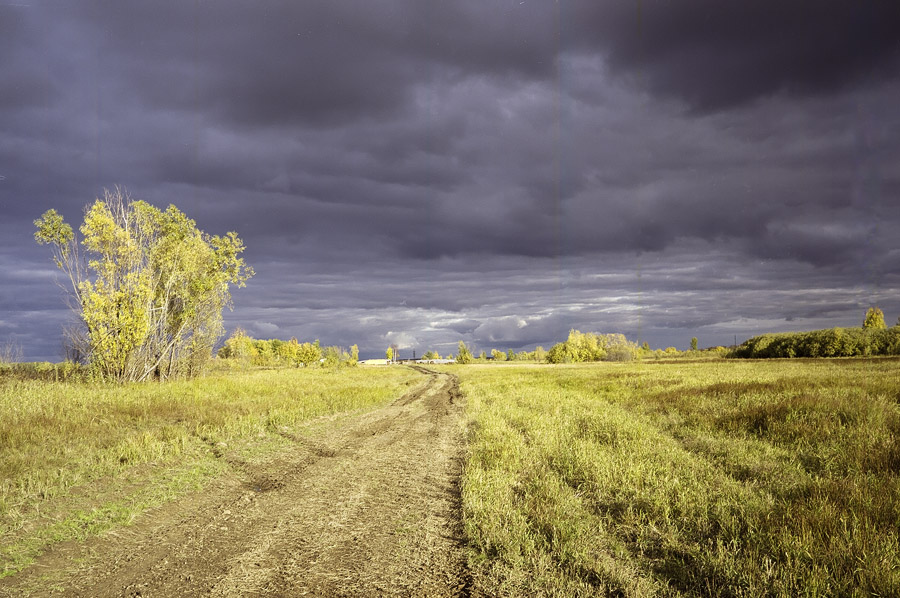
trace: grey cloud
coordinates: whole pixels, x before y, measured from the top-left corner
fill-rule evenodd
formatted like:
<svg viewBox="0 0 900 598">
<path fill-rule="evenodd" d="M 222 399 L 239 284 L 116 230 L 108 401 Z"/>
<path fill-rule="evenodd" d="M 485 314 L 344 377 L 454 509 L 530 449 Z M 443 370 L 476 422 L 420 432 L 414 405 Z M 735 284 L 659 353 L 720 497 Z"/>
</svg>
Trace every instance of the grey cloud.
<svg viewBox="0 0 900 598">
<path fill-rule="evenodd" d="M 574 318 L 573 314 L 550 314 L 524 317 L 512 315 L 489 318 L 472 332 L 472 338 L 479 347 L 489 349 L 505 349 L 512 348 L 517 350 L 542 344 L 549 348 L 550 343 L 564 340 Z"/>
<path fill-rule="evenodd" d="M 599 26 L 599 43 L 607 50 L 610 63 L 615 70 L 637 80 L 643 80 L 650 89 L 681 98 L 698 110 L 718 110 L 776 94 L 828 94 L 858 83 L 894 77 L 900 54 L 900 43 L 894 30 L 900 11 L 896 4 L 879 2 L 861 4 L 852 2 L 833 2 L 826 5 L 770 1 L 756 2 L 719 2 L 711 0 L 697 0 L 688 2 L 623 3 L 611 6 L 596 4 L 585 26 Z"/>
<path fill-rule="evenodd" d="M 103 51 L 122 55 L 115 67 L 133 84 L 143 104 L 190 112 L 203 108 L 238 126 L 282 127 L 286 125 L 333 126 L 367 118 L 380 118 L 399 113 L 409 103 L 413 82 L 449 76 L 448 68 L 493 72 L 506 70 L 531 71 L 543 61 L 552 68 L 553 53 L 536 48 L 547 35 L 532 35 L 548 28 L 531 20 L 507 20 L 510 11 L 482 13 L 478 10 L 453 3 L 402 4 L 397 2 L 337 3 L 320 1 L 302 3 L 273 2 L 264 8 L 231 1 L 214 5 L 174 3 L 139 3 L 124 11 L 101 1 L 79 12 L 98 37 Z"/>
<path fill-rule="evenodd" d="M 465 335 L 471 334 L 482 325 L 479 320 L 469 319 L 454 319 L 443 323 L 438 323 L 432 322 L 431 327 L 443 328 L 454 331 L 458 334 Z"/>
<path fill-rule="evenodd" d="M 29 9 L 0 6 L 0 75 L 11 84 L 0 91 L 0 289 L 0 320 L 18 325 L 0 332 L 28 338 L 30 355 L 53 356 L 60 322 L 60 295 L 50 280 L 22 278 L 22 270 L 51 271 L 48 252 L 33 242 L 31 221 L 52 206 L 77 225 L 83 206 L 112 184 L 125 184 L 135 197 L 162 206 L 174 202 L 210 234 L 236 230 L 248 245 L 247 258 L 259 274 L 238 292 L 227 322 L 262 335 L 295 336 L 382 353 L 389 331 L 445 354 L 461 339 L 484 348 L 521 348 L 560 341 L 569 329 L 619 331 L 657 343 L 683 346 L 696 331 L 716 344 L 763 329 L 857 322 L 859 309 L 878 300 L 890 315 L 900 278 L 896 231 L 900 223 L 900 127 L 897 115 L 896 40 L 875 17 L 894 14 L 888 4 L 807 8 L 708 2 L 638 4 L 464 1 L 460 2 L 148 3 L 32 3 Z"/>
</svg>

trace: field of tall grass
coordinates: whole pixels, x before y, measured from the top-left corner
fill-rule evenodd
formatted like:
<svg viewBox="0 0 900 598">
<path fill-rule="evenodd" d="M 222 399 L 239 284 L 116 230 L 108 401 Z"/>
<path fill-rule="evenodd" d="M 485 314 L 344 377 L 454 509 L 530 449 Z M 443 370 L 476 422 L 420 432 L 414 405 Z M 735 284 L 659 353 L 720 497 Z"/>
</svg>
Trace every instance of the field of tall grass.
<svg viewBox="0 0 900 598">
<path fill-rule="evenodd" d="M 469 453 L 463 481 L 464 518 L 476 583 L 489 595 L 610 596 L 899 596 L 900 586 L 900 361 L 893 359 L 838 359 L 830 360 L 671 362 L 558 366 L 472 366 L 457 369 L 469 412 Z"/>
<path fill-rule="evenodd" d="M 300 426 L 319 416 L 370 409 L 390 402 L 422 376 L 406 368 L 343 368 L 336 370 L 309 368 L 218 373 L 190 381 L 120 385 L 79 382 L 40 381 L 9 374 L 0 379 L 0 577 L 14 573 L 32 561 L 35 556 L 56 542 L 81 539 L 128 522 L 147 509 L 203 486 L 230 466 L 217 456 L 226 452 L 250 463 L 286 447 L 285 433 L 295 433 Z"/>
<path fill-rule="evenodd" d="M 463 516 L 476 586 L 489 596 L 898 596 L 900 585 L 900 359 L 880 358 L 815 360 L 725 360 L 539 365 L 499 364 L 444 367 L 459 376 L 467 404 L 469 443 L 463 483 Z M 401 368 L 289 369 L 221 372 L 191 381 L 116 386 L 82 381 L 55 382 L 14 375 L 0 375 L 0 577 L 17 572 L 53 543 L 84 538 L 127 523 L 146 510 L 203 486 L 230 469 L 223 453 L 250 465 L 288 447 L 285 435 L 297 434 L 317 416 L 358 412 L 386 404 L 422 379 L 414 370 Z"/>
</svg>

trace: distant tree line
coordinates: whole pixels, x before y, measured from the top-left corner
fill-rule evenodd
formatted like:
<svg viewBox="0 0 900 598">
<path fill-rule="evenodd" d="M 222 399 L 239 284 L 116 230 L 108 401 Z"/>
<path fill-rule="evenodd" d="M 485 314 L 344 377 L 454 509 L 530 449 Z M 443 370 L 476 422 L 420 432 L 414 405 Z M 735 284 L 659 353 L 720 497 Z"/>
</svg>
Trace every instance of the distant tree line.
<svg viewBox="0 0 900 598">
<path fill-rule="evenodd" d="M 870 308 L 866 314 L 862 328 L 836 328 L 804 332 L 762 334 L 752 338 L 731 351 L 720 346 L 699 350 L 697 337 L 690 338 L 690 350 L 680 351 L 674 347 L 652 350 L 646 341 L 640 345 L 617 333 L 605 334 L 571 330 L 566 340 L 552 346 L 549 351 L 538 345 L 533 351 L 498 350 L 480 351 L 477 355 L 464 341 L 459 341 L 455 361 L 462 364 L 492 361 L 513 361 L 557 364 L 608 361 L 631 361 L 636 359 L 703 358 L 842 357 L 880 355 L 900 355 L 900 322 L 890 329 L 885 325 L 883 312 L 877 308 Z M 355 365 L 358 360 L 358 348 L 353 344 L 348 352 L 339 347 L 321 347 L 319 341 L 299 343 L 295 338 L 289 341 L 253 339 L 239 328 L 225 343 L 218 353 L 219 358 L 242 360 L 253 365 L 280 365 L 309 366 L 321 363 L 326 366 Z M 423 354 L 422 359 L 441 359 L 437 351 L 429 350 Z M 393 345 L 385 352 L 388 360 L 396 359 L 397 349 Z"/>
<path fill-rule="evenodd" d="M 285 341 L 278 339 L 263 340 L 251 338 L 243 329 L 238 328 L 225 342 L 216 355 L 221 359 L 232 360 L 232 363 L 260 366 L 282 366 L 307 367 L 318 365 L 326 367 L 353 366 L 359 362 L 358 346 L 354 344 L 347 350 L 337 346 L 322 347 L 318 339 L 313 342 L 300 342 L 295 338 Z"/>
<path fill-rule="evenodd" d="M 692 351 L 680 351 L 674 347 L 652 350 L 646 341 L 641 345 L 628 340 L 624 335 L 616 333 L 606 334 L 587 332 L 572 329 L 565 341 L 556 344 L 548 351 L 539 345 L 532 351 L 522 351 L 493 349 L 489 351 L 482 350 L 476 358 L 464 343 L 460 343 L 460 353 L 464 356 L 461 362 L 457 356 L 457 363 L 482 362 L 529 362 L 557 364 L 602 361 L 629 361 L 638 359 L 689 358 L 719 358 L 727 356 L 727 350 L 723 347 L 715 347 L 701 350 L 697 348 L 697 337 L 691 339 Z"/>
<path fill-rule="evenodd" d="M 546 362 L 547 351 L 543 347 L 539 345 L 532 351 L 519 351 L 517 352 L 512 349 L 505 351 L 494 349 L 490 350 L 490 359 L 494 361 Z M 488 356 L 487 352 L 482 351 L 478 359 L 487 360 Z"/>
<path fill-rule="evenodd" d="M 743 358 L 843 357 L 889 355 L 900 355 L 900 327 L 895 326 L 891 328 L 834 328 L 805 332 L 773 333 L 756 336 L 746 341 L 734 350 L 733 357 Z"/>
<path fill-rule="evenodd" d="M 900 355 L 900 319 L 897 325 L 888 328 L 885 323 L 883 312 L 876 307 L 867 311 L 862 327 L 856 328 L 834 328 L 803 332 L 774 333 L 764 334 L 750 338 L 734 350 L 732 356 L 740 358 L 846 357 L 861 356 Z"/>
</svg>

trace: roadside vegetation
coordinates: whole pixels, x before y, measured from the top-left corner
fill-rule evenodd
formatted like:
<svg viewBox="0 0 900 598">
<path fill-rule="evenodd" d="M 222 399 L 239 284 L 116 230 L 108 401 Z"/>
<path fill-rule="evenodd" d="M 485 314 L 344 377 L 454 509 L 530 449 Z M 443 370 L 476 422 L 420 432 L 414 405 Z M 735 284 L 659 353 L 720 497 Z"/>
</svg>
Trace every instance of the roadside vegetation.
<svg viewBox="0 0 900 598">
<path fill-rule="evenodd" d="M 290 435 L 299 436 L 315 417 L 374 409 L 398 397 L 421 376 L 408 368 L 342 369 L 257 369 L 221 372 L 190 380 L 115 385 L 93 382 L 57 382 L 33 379 L 36 368 L 21 366 L 18 374 L 11 368 L 0 377 L 0 577 L 15 573 L 55 542 L 81 539 L 127 523 L 146 510 L 202 486 L 239 463 L 269 458 L 288 446 Z M 46 378 L 53 374 L 48 370 L 38 373 Z"/>
<path fill-rule="evenodd" d="M 457 368 L 470 419 L 469 452 L 463 483 L 464 518 L 476 583 L 487 595 L 600 596 L 900 596 L 900 405 L 900 363 L 896 359 L 761 361 L 735 360 Z"/>
</svg>

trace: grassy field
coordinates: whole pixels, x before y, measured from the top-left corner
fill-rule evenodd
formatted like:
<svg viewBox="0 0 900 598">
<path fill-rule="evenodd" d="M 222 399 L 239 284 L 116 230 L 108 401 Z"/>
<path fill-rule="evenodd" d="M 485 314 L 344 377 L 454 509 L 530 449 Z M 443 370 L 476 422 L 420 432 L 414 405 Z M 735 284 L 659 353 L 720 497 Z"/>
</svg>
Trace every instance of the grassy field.
<svg viewBox="0 0 900 598">
<path fill-rule="evenodd" d="M 409 384 L 418 383 L 421 375 L 406 368 L 345 368 L 330 371 L 316 368 L 229 372 L 189 381 L 160 384 L 152 383 L 123 386 L 83 383 L 55 383 L 0 375 L 0 577 L 10 575 L 30 563 L 35 556 L 56 542 L 82 539 L 130 521 L 140 513 L 188 491 L 200 488 L 230 467 L 219 455 L 226 452 L 250 464 L 289 445 L 283 433 L 293 433 L 316 416 L 357 412 L 383 405 L 401 395 Z"/>
<path fill-rule="evenodd" d="M 832 360 L 723 360 L 547 365 L 489 364 L 441 368 L 458 375 L 467 401 L 469 444 L 463 484 L 463 515 L 475 584 L 488 596 L 898 596 L 900 586 L 900 361 L 893 359 L 836 359 Z M 300 433 L 318 416 L 356 413 L 388 403 L 423 378 L 409 368 L 290 369 L 224 372 L 193 381 L 123 386 L 0 377 L 0 577 L 16 572 L 53 543 L 82 539 L 127 523 L 148 509 L 209 483 L 231 467 L 223 454 L 250 464 L 268 458 L 289 446 L 285 435 Z"/>
<path fill-rule="evenodd" d="M 455 369 L 468 402 L 470 443 L 463 488 L 464 516 L 476 582 L 489 595 L 608 596 L 900 596 L 900 360 L 856 360 L 735 361 L 603 364 L 575 366 L 473 366 Z"/>
</svg>

